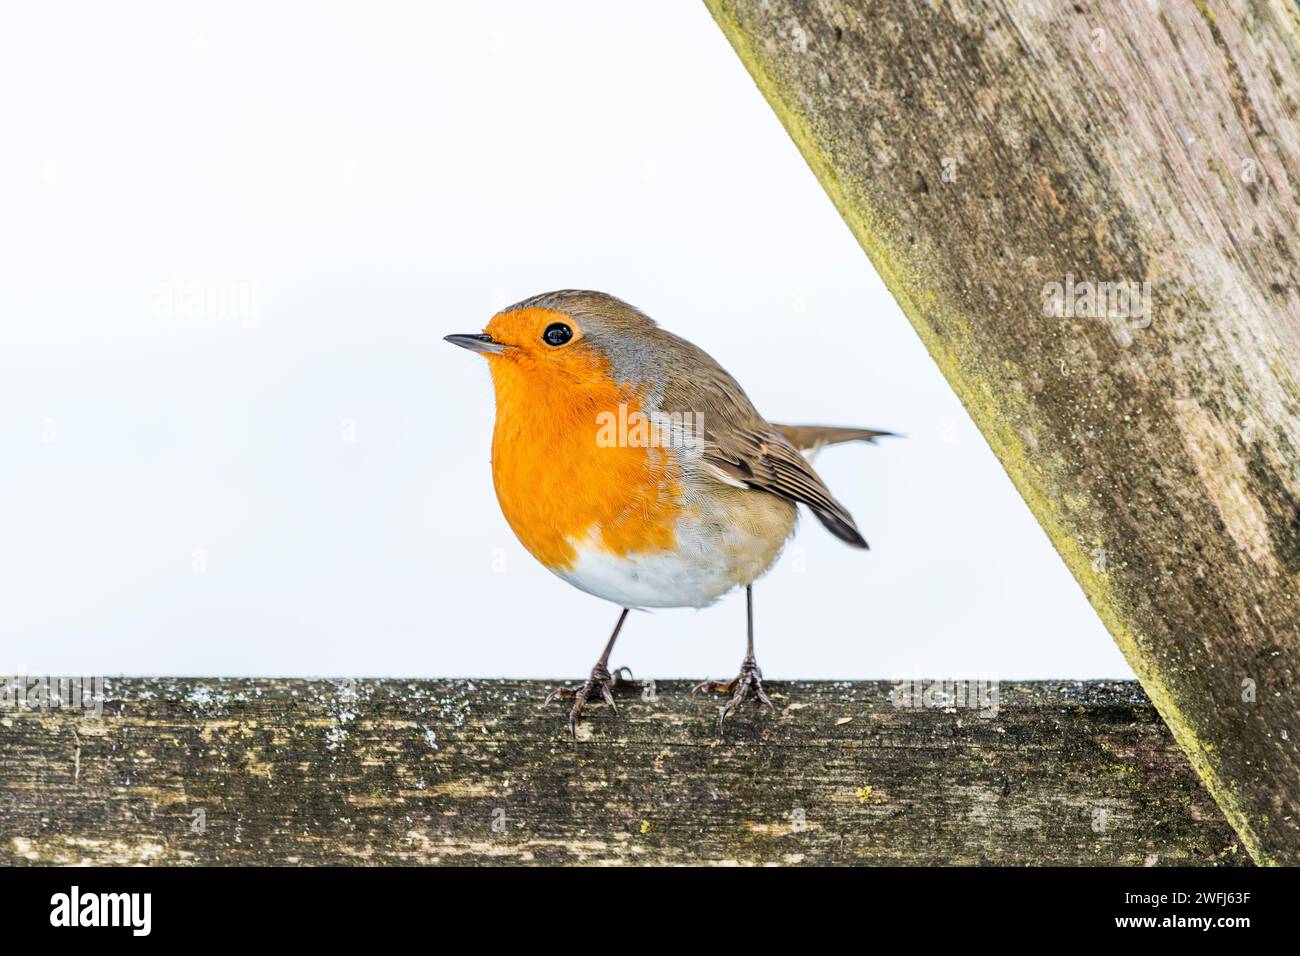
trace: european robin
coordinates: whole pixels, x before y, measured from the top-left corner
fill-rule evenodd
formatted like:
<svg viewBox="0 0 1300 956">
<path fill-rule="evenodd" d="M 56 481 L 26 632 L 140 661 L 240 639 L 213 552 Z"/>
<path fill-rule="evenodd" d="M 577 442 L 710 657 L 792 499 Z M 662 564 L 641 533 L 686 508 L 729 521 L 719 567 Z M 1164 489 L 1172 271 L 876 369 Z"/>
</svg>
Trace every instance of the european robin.
<svg viewBox="0 0 1300 956">
<path fill-rule="evenodd" d="M 568 722 L 572 733 L 587 700 L 597 696 L 615 709 L 613 691 L 628 669 L 609 670 L 610 653 L 631 608 L 705 607 L 732 589 L 744 585 L 747 599 L 747 651 L 737 677 L 727 682 L 705 680 L 693 690 L 729 693 L 719 724 L 748 698 L 771 706 L 754 655 L 752 586 L 774 563 L 796 524 L 798 503 L 807 506 L 833 535 L 858 549 L 868 547 L 850 514 L 832 495 L 809 461 L 822 446 L 855 440 L 870 441 L 892 433 L 870 429 L 772 424 L 757 412 L 737 382 L 703 350 L 665 330 L 636 308 L 606 293 L 566 290 L 534 296 L 496 313 L 482 334 L 448 335 L 445 340 L 486 356 L 495 390 L 496 415 L 491 458 L 495 491 L 506 520 L 525 548 L 546 567 L 572 585 L 622 607 L 617 624 L 587 681 L 552 693 L 573 700 Z"/>
</svg>

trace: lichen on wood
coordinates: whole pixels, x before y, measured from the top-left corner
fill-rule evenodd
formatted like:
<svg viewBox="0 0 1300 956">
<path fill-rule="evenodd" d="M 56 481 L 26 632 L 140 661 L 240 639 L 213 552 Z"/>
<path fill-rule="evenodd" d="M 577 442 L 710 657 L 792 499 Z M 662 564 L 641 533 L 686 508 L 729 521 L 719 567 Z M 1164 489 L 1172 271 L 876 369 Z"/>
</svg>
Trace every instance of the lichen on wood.
<svg viewBox="0 0 1300 956">
<path fill-rule="evenodd" d="M 1002 684 L 978 701 L 878 683 L 769 683 L 775 710 L 744 709 L 718 736 L 718 700 L 691 700 L 686 682 L 664 682 L 619 694 L 619 715 L 592 706 L 575 745 L 568 736 L 563 705 L 543 705 L 547 684 L 493 680 L 397 681 L 131 678 L 109 680 L 102 717 L 69 710 L 0 712 L 0 864 L 975 864 L 1239 865 L 1250 861 L 1135 682 Z"/>
<path fill-rule="evenodd" d="M 1002 0 L 705 0 L 717 21 L 1091 601 L 1224 813 L 1260 862 L 1300 863 L 1300 262 L 1300 12 L 1285 0 L 1232 4 L 1175 0 L 1107 0 L 1103 3 L 1013 3 Z M 1137 288 L 1146 315 L 1116 310 L 1117 298 L 1062 297 L 1085 283 Z"/>
</svg>

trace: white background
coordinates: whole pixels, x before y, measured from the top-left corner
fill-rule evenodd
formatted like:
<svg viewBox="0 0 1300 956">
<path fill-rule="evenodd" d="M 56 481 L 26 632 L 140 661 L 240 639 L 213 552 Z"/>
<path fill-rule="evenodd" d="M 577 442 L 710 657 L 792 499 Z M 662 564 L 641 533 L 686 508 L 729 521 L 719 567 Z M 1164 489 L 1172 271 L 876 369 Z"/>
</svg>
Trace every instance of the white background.
<svg viewBox="0 0 1300 956">
<path fill-rule="evenodd" d="M 583 676 L 597 655 L 618 610 L 555 579 L 518 546 L 500 514 L 490 484 L 491 389 L 482 359 L 440 342 L 445 333 L 479 331 L 495 309 L 540 290 L 582 286 L 616 293 L 710 351 L 741 381 L 761 411 L 775 420 L 863 425 L 904 431 L 907 439 L 825 451 L 817 467 L 873 544 L 868 554 L 843 547 L 807 517 L 781 564 L 756 588 L 759 660 L 769 678 L 1130 676 L 1126 664 L 703 6 L 677 3 L 457 4 L 7 4 L 0 29 L 0 673 Z M 710 608 L 634 615 L 613 660 L 647 676 L 731 676 L 743 652 L 743 596 Z"/>
</svg>

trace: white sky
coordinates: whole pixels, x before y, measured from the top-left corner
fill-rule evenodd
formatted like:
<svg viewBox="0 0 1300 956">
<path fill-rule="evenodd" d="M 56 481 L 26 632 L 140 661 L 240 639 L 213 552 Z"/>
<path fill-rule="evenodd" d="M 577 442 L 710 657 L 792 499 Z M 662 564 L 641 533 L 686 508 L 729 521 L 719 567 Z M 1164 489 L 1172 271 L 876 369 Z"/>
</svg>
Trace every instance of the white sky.
<svg viewBox="0 0 1300 956">
<path fill-rule="evenodd" d="M 459 4 L 9 4 L 0 16 L 0 635 L 0 672 L 582 677 L 598 655 L 618 610 L 557 580 L 523 552 L 500 515 L 490 483 L 491 390 L 483 360 L 441 342 L 443 334 L 479 330 L 498 306 L 555 287 L 599 288 L 627 299 L 715 355 L 771 419 L 884 427 L 910 436 L 881 446 L 827 450 L 817 467 L 873 545 L 867 554 L 842 546 L 807 515 L 784 559 L 756 588 L 758 658 L 768 679 L 895 677 L 1121 677 L 1132 673 L 701 3 Z M 712 608 L 633 615 L 613 659 L 643 676 L 730 677 L 743 654 L 744 598 L 735 594 Z"/>
</svg>

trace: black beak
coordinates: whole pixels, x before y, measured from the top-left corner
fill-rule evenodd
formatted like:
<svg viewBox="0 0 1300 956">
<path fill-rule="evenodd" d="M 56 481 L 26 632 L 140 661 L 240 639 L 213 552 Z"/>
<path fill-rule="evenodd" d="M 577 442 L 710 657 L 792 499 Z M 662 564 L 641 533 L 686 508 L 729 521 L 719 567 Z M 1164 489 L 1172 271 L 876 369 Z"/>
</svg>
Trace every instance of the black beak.
<svg viewBox="0 0 1300 956">
<path fill-rule="evenodd" d="M 510 347 L 502 343 L 495 342 L 489 334 L 455 334 L 446 336 L 444 340 L 448 342 L 475 352 L 493 354 L 502 354 Z"/>
</svg>

